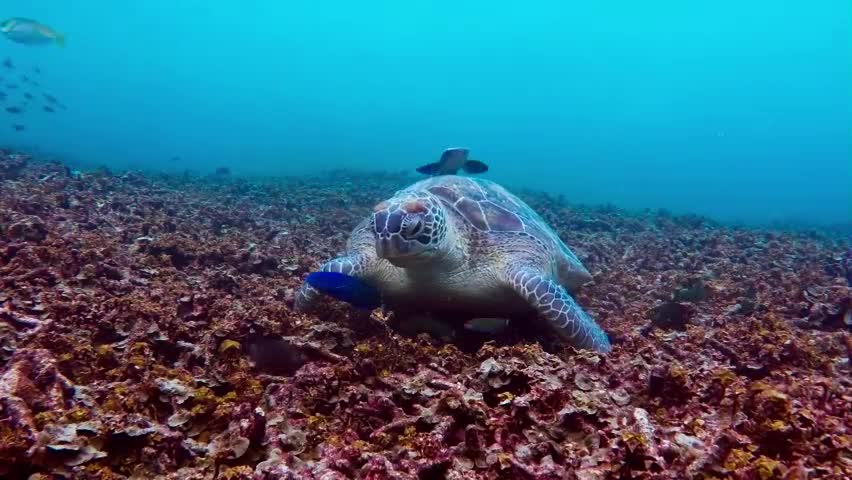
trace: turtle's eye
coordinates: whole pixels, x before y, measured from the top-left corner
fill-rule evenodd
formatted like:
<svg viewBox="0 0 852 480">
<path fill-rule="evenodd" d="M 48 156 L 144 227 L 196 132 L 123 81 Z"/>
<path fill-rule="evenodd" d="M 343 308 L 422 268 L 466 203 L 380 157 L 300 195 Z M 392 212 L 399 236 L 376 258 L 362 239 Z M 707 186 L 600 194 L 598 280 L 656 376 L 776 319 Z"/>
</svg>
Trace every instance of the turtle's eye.
<svg viewBox="0 0 852 480">
<path fill-rule="evenodd" d="M 423 228 L 424 223 L 421 216 L 417 215 L 418 216 L 409 216 L 403 226 L 403 236 L 409 239 L 413 239 L 420 233 Z"/>
</svg>

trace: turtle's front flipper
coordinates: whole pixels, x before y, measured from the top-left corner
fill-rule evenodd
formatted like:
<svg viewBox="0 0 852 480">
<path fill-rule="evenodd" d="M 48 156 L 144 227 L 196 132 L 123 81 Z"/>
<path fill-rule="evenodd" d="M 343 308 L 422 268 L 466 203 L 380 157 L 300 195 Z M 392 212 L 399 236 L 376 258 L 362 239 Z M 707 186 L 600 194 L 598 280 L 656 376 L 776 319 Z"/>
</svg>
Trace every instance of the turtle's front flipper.
<svg viewBox="0 0 852 480">
<path fill-rule="evenodd" d="M 521 267 L 513 269 L 509 272 L 508 279 L 510 285 L 540 313 L 555 329 L 562 336 L 575 347 L 595 350 L 601 352 L 607 352 L 612 349 L 607 335 L 587 313 L 579 306 L 563 287 L 549 277 L 534 269 Z"/>
<path fill-rule="evenodd" d="M 320 272 L 326 272 L 341 273 L 356 278 L 360 278 L 366 270 L 367 260 L 363 255 L 350 255 L 333 259 L 327 262 L 320 268 Z M 306 312 L 310 311 L 322 294 L 319 290 L 306 281 L 302 285 L 295 299 L 295 309 L 299 312 Z"/>
</svg>

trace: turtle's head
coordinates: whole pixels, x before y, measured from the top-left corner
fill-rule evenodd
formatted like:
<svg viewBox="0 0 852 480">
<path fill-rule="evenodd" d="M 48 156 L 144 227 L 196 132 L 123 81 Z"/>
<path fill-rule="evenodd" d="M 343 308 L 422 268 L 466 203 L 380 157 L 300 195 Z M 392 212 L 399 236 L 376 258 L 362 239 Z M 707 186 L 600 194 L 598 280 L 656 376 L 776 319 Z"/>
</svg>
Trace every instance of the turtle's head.
<svg viewBox="0 0 852 480">
<path fill-rule="evenodd" d="M 447 247 L 447 224 L 445 212 L 439 202 L 430 195 L 405 194 L 383 201 L 374 207 L 373 222 L 377 257 L 386 259 L 395 265 L 404 268 L 424 264 L 443 256 Z"/>
</svg>

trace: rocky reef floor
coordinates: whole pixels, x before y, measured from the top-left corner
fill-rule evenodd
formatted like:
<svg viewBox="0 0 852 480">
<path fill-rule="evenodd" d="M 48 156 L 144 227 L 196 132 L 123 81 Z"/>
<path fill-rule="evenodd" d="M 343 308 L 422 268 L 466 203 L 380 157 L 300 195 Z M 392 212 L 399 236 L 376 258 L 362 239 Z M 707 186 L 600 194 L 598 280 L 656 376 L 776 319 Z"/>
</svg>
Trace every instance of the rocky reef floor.
<svg viewBox="0 0 852 480">
<path fill-rule="evenodd" d="M 786 233 L 725 227 L 699 217 L 579 206 L 536 192 L 517 192 L 555 228 L 591 271 L 596 281 L 576 294 L 578 300 L 612 336 L 615 350 L 607 356 L 565 348 L 524 322 L 493 338 L 469 338 L 447 342 L 427 333 L 401 334 L 392 313 L 361 314 L 330 300 L 315 315 L 294 314 L 292 296 L 306 274 L 342 249 L 349 231 L 375 203 L 417 177 L 336 172 L 317 178 L 242 181 L 223 174 L 205 177 L 98 171 L 75 173 L 60 164 L 34 161 L 22 153 L 1 151 L 0 166 L 0 477 L 15 479 L 431 479 L 761 479 L 852 478 L 852 259 L 850 239 L 817 233 Z"/>
</svg>

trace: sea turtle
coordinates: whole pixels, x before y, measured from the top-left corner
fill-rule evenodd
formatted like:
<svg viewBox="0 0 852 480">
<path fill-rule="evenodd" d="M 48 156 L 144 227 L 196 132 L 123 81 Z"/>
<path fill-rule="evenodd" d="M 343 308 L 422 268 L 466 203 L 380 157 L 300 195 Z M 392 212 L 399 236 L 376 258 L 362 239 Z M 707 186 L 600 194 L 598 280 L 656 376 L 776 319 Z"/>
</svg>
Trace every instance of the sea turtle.
<svg viewBox="0 0 852 480">
<path fill-rule="evenodd" d="M 607 352 L 611 347 L 606 334 L 568 293 L 593 279 L 577 257 L 532 208 L 498 184 L 484 179 L 447 175 L 427 178 L 397 192 L 391 198 L 376 204 L 372 214 L 357 225 L 350 235 L 345 254 L 322 265 L 321 271 L 342 273 L 362 280 L 380 290 L 384 304 L 389 307 L 429 311 L 469 312 L 474 316 L 511 316 L 536 311 L 564 338 L 575 347 Z M 308 312 L 322 294 L 307 282 L 301 286 L 295 301 L 296 311 Z"/>
<path fill-rule="evenodd" d="M 487 172 L 488 166 L 484 163 L 477 160 L 468 159 L 469 149 L 458 147 L 446 149 L 442 154 L 438 162 L 427 164 L 417 168 L 417 172 L 424 174 L 435 176 L 442 175 L 455 175 L 461 169 L 470 174 L 477 174 Z"/>
</svg>

